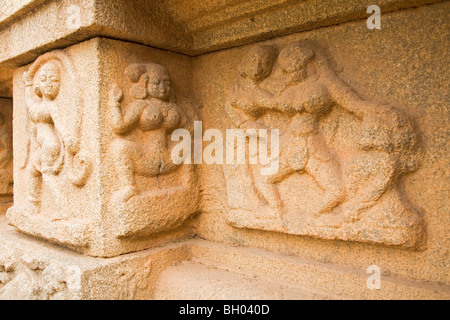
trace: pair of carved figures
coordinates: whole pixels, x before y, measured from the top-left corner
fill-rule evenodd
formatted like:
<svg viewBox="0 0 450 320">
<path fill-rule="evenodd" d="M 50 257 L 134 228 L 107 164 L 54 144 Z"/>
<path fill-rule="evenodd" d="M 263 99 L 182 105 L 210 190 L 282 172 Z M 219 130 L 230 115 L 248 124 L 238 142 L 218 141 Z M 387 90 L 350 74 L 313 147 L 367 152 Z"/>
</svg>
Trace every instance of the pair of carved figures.
<svg viewBox="0 0 450 320">
<path fill-rule="evenodd" d="M 167 144 L 167 137 L 170 132 L 183 124 L 182 117 L 176 104 L 171 101 L 171 85 L 169 75 L 165 67 L 157 64 L 135 65 L 127 68 L 125 75 L 132 84 L 130 92 L 134 100 L 124 113 L 121 108 L 122 91 L 115 85 L 110 92 L 110 109 L 111 121 L 114 132 L 122 136 L 135 132 L 138 127 L 145 136 L 142 140 L 124 138 L 114 139 L 112 147 L 112 153 L 122 188 L 116 195 L 116 200 L 125 202 L 137 193 L 134 177 L 135 174 L 154 176 L 166 174 L 173 171 L 177 166 L 171 160 Z M 59 175 L 65 161 L 72 167 L 80 163 L 86 165 L 86 160 L 75 158 L 80 149 L 80 130 L 82 114 L 79 92 L 73 92 L 73 86 L 69 91 L 62 81 L 63 73 L 75 83 L 75 74 L 67 56 L 61 52 L 54 52 L 39 58 L 32 66 L 26 75 L 26 104 L 28 112 L 29 145 L 26 160 L 22 167 L 27 167 L 27 181 L 29 200 L 34 208 L 39 208 L 41 199 L 42 174 Z M 69 169 L 69 178 L 74 185 L 84 185 L 87 175 L 86 168 L 76 174 Z M 69 102 L 73 104 L 71 108 L 72 114 L 68 114 L 60 104 Z M 67 101 L 67 96 L 71 93 L 75 100 Z"/>
<path fill-rule="evenodd" d="M 111 172 L 117 173 L 119 183 L 110 200 L 110 209 L 116 216 L 114 233 L 117 237 L 156 232 L 178 225 L 188 216 L 197 210 L 197 191 L 193 184 L 194 175 L 192 167 L 174 164 L 171 159 L 171 146 L 170 135 L 172 131 L 187 124 L 186 116 L 175 102 L 169 74 L 164 66 L 152 63 L 130 65 L 125 71 L 125 81 L 130 90 L 124 94 L 117 84 L 111 87 L 106 105 L 112 131 L 116 134 L 110 146 L 110 157 L 105 161 L 112 161 Z M 27 210 L 11 212 L 10 217 L 17 216 L 21 219 L 42 211 L 43 198 L 56 204 L 57 210 L 50 209 L 51 221 L 67 220 L 74 208 L 70 209 L 71 196 L 70 185 L 84 187 L 92 169 L 86 151 L 92 140 L 82 138 L 84 111 L 75 70 L 68 55 L 61 51 L 53 51 L 38 58 L 25 75 L 25 90 L 28 138 L 26 157 L 20 168 L 25 169 L 29 204 Z M 80 222 L 83 233 L 88 231 L 85 222 Z M 43 187 L 51 193 L 42 193 Z M 181 210 L 180 200 L 185 204 Z M 177 171 L 180 166 L 184 170 Z"/>
<path fill-rule="evenodd" d="M 261 175 L 258 166 L 248 166 L 256 192 L 266 203 L 265 210 L 260 210 L 262 218 L 283 220 L 286 213 L 285 206 L 280 195 L 279 184 L 293 174 L 308 174 L 323 192 L 320 203 L 315 206 L 311 221 L 340 207 L 343 220 L 348 223 L 359 220 L 364 211 L 376 205 L 377 201 L 390 189 L 395 189 L 398 177 L 414 170 L 419 166 L 416 151 L 417 137 L 410 119 L 396 108 L 371 101 L 365 101 L 351 88 L 333 73 L 323 52 L 317 45 L 309 42 L 296 42 L 285 46 L 279 53 L 274 46 L 262 45 L 253 47 L 246 53 L 240 64 L 238 80 L 228 96 L 227 111 L 234 125 L 243 129 L 264 129 L 277 128 L 270 119 L 276 118 L 283 119 L 286 124 L 280 131 L 279 169 L 277 173 L 265 176 Z M 356 122 L 357 133 L 352 138 L 353 150 L 347 150 L 352 155 L 344 161 L 337 156 L 339 145 L 332 146 L 329 142 L 335 137 L 326 137 L 320 129 L 320 125 L 334 109 L 339 109 Z M 393 205 L 403 207 L 401 200 L 395 200 Z M 348 121 L 342 116 L 341 122 Z M 265 143 L 270 144 L 270 138 Z M 340 152 L 345 154 L 346 150 Z"/>
</svg>

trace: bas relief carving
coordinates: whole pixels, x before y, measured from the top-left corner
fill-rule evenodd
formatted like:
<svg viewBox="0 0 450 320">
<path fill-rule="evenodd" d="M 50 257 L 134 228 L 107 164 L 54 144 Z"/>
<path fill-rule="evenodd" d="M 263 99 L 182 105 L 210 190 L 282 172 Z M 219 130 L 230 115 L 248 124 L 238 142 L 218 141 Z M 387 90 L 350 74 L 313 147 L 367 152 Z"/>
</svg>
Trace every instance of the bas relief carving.
<svg viewBox="0 0 450 320">
<path fill-rule="evenodd" d="M 14 300 L 18 298 L 29 300 L 49 300 L 74 299 L 72 292 L 79 288 L 79 270 L 75 267 L 64 267 L 57 263 L 42 260 L 26 256 L 18 256 L 17 252 L 3 248 L 0 254 L 0 300 Z"/>
<path fill-rule="evenodd" d="M 88 162 L 80 151 L 81 137 L 82 109 L 80 93 L 76 91 L 77 83 L 73 68 L 68 57 L 64 53 L 57 51 L 38 58 L 31 67 L 26 76 L 26 90 L 25 95 L 28 114 L 29 144 L 27 160 L 22 167 L 27 169 L 27 188 L 32 210 L 38 213 L 41 200 L 42 181 L 46 182 L 44 177 L 58 176 L 65 165 L 68 181 L 77 186 L 83 186 L 89 174 Z M 66 80 L 71 82 L 64 86 L 62 82 L 63 72 Z"/>
<path fill-rule="evenodd" d="M 146 64 L 133 64 L 126 68 L 124 75 L 129 88 L 124 92 L 116 84 L 111 87 L 109 97 L 111 126 L 117 137 L 112 141 L 110 149 L 118 179 L 118 187 L 112 196 L 110 202 L 112 210 L 117 213 L 119 226 L 116 232 L 118 237 L 140 235 L 163 231 L 177 226 L 197 210 L 198 191 L 195 182 L 194 166 L 185 164 L 177 165 L 171 161 L 171 151 L 174 145 L 170 138 L 172 132 L 179 128 L 186 128 L 191 130 L 193 118 L 177 104 L 169 73 L 165 66 L 154 63 Z"/>
<path fill-rule="evenodd" d="M 418 135 L 410 118 L 396 107 L 364 99 L 334 73 L 323 50 L 315 44 L 307 41 L 291 43 L 278 51 L 274 46 L 264 45 L 254 46 L 242 58 L 236 83 L 228 95 L 226 110 L 234 126 L 243 129 L 280 129 L 279 171 L 275 174 L 262 176 L 256 165 L 236 165 L 224 166 L 230 210 L 227 215 L 228 222 L 236 227 L 266 230 L 331 239 L 351 240 L 409 247 L 417 247 L 423 238 L 423 221 L 400 188 L 400 178 L 419 167 Z"/>
<path fill-rule="evenodd" d="M 82 144 L 83 105 L 77 74 L 69 56 L 65 52 L 57 50 L 40 56 L 30 67 L 24 75 L 25 89 L 26 129 L 28 134 L 25 138 L 26 144 L 26 154 L 19 168 L 25 171 L 27 196 L 28 204 L 17 204 L 8 211 L 8 219 L 11 224 L 26 232 L 38 233 L 45 237 L 53 238 L 52 233 L 57 234 L 68 227 L 66 234 L 74 239 L 66 241 L 76 245 L 86 244 L 87 225 L 72 223 L 76 218 L 71 207 L 71 189 L 76 188 L 81 188 L 86 184 L 91 172 L 91 162 L 87 155 L 86 147 Z M 41 231 L 33 230 L 37 225 Z M 42 208 L 45 203 L 46 209 Z"/>
</svg>

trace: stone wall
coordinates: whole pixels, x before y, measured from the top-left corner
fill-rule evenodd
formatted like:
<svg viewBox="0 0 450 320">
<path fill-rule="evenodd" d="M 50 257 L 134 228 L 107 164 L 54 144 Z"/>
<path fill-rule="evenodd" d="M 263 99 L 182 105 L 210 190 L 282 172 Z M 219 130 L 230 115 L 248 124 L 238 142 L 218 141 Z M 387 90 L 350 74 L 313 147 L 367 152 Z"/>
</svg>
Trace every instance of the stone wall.
<svg viewBox="0 0 450 320">
<path fill-rule="evenodd" d="M 0 214 L 11 206 L 14 186 L 14 204 L 0 219 L 0 299 L 448 299 L 450 295 L 448 271 L 448 85 L 449 81 L 448 40 L 448 1 L 380 1 L 381 29 L 368 29 L 368 5 L 359 1 L 231 1 L 225 5 L 215 1 L 189 3 L 169 0 L 150 5 L 148 1 L 58 0 L 52 1 L 6 1 L 0 13 L 0 128 L 1 173 L 0 186 Z M 372 284 L 372 270 L 378 278 Z"/>
<path fill-rule="evenodd" d="M 229 166 L 202 165 L 203 214 L 198 217 L 198 231 L 201 236 L 210 240 L 264 248 L 289 254 L 304 255 L 322 261 L 351 265 L 362 268 L 375 264 L 390 272 L 415 279 L 448 282 L 446 275 L 448 252 L 445 248 L 448 220 L 448 127 L 448 88 L 447 61 L 435 53 L 448 51 L 445 36 L 444 12 L 448 9 L 448 5 L 435 5 L 383 14 L 383 30 L 368 33 L 364 24 L 358 21 L 316 30 L 201 56 L 194 59 L 194 77 L 197 96 L 203 105 L 203 118 L 210 128 L 230 129 L 234 125 L 225 110 L 231 88 L 239 81 L 238 68 L 246 52 L 259 45 L 273 46 L 279 52 L 297 42 L 308 40 L 324 51 L 324 62 L 336 75 L 333 80 L 323 80 L 329 87 L 343 81 L 360 96 L 373 111 L 382 113 L 385 106 L 409 117 L 418 143 L 411 161 L 416 162 L 411 169 L 390 180 L 382 195 L 378 195 L 371 207 L 361 212 L 360 220 L 352 222 L 342 221 L 341 216 L 359 200 L 377 189 L 376 182 L 360 181 L 359 191 L 352 194 L 350 182 L 341 182 L 347 190 L 347 199 L 330 214 L 316 218 L 311 214 L 313 205 L 319 205 L 323 193 L 319 180 L 311 173 L 297 172 L 285 178 L 278 187 L 286 212 L 285 224 L 261 220 L 264 216 L 240 219 L 247 214 L 229 210 L 248 207 L 247 211 L 260 212 L 253 203 L 257 199 L 248 186 L 243 186 L 243 171 Z M 353 133 L 360 134 L 358 116 L 344 107 L 335 106 L 322 118 L 321 131 L 340 167 L 349 166 L 354 159 Z M 371 167 L 364 175 L 383 175 L 383 164 L 374 158 L 370 160 L 363 156 Z M 272 73 L 260 86 L 276 90 L 280 83 L 276 79 L 277 65 Z M 387 120 L 393 113 L 379 116 L 383 127 L 394 135 L 396 130 Z M 242 203 L 230 208 L 237 200 L 230 197 L 246 192 Z M 285 147 L 280 140 L 281 152 L 295 146 L 291 138 Z M 384 227 L 391 226 L 398 231 L 387 232 Z M 285 120 L 268 118 L 268 123 Z M 356 179 L 373 179 L 360 174 Z M 217 72 L 207 72 L 214 68 Z"/>
</svg>

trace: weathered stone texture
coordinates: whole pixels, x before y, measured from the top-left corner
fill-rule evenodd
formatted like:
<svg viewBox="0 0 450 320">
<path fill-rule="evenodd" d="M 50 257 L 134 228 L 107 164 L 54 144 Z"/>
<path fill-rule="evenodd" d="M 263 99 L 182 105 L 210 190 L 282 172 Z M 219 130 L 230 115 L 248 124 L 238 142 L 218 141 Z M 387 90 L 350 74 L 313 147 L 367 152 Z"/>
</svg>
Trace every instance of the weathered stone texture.
<svg viewBox="0 0 450 320">
<path fill-rule="evenodd" d="M 191 64 L 187 57 L 125 42 L 97 38 L 64 50 L 53 51 L 42 56 L 30 66 L 18 69 L 15 73 L 14 123 L 16 186 L 15 204 L 8 214 L 9 222 L 24 232 L 54 241 L 95 256 L 112 256 L 149 247 L 176 238 L 189 237 L 192 233 L 190 227 L 179 227 L 189 216 L 197 211 L 198 194 L 194 167 L 189 165 L 172 166 L 170 155 L 170 132 L 177 128 L 190 128 L 196 112 L 191 95 Z M 150 92 L 153 80 L 174 82 L 166 90 L 167 97 L 159 98 Z M 57 83 L 52 92 L 39 91 L 47 86 L 40 78 L 53 79 Z M 162 118 L 155 122 L 153 117 Z"/>
<path fill-rule="evenodd" d="M 189 256 L 189 248 L 184 244 L 166 246 L 162 249 L 148 250 L 108 259 L 95 258 L 82 255 L 46 242 L 38 241 L 26 235 L 20 234 L 7 225 L 4 217 L 0 217 L 0 245 L 2 249 L 0 253 L 0 300 L 7 299 L 47 300 L 126 299 L 151 299 L 160 273 L 175 262 L 186 260 Z"/>
<path fill-rule="evenodd" d="M 449 299 L 449 138 L 449 0 L 381 0 L 381 29 L 367 29 L 367 4 L 358 0 L 256 1 L 39 0 L 3 1 L 0 9 L 0 299 Z M 244 164 L 228 163 L 227 154 L 215 164 L 197 163 L 187 149 L 212 155 L 212 141 L 223 145 L 224 152 L 236 151 L 226 140 L 229 129 L 241 130 L 249 149 L 243 153 Z M 381 289 L 369 290 L 367 267 L 375 265 L 381 270 Z M 251 161 L 262 158 L 263 149 L 275 150 L 269 158 L 277 169 L 266 176 L 267 165 Z M 180 138 L 187 148 L 180 154 Z M 259 148 L 251 149 L 252 140 Z"/>
<path fill-rule="evenodd" d="M 414 213 L 422 231 L 410 231 L 424 236 L 412 251 L 377 245 L 364 245 L 353 242 L 331 241 L 288 235 L 283 233 L 305 234 L 325 238 L 352 238 L 351 232 L 338 237 L 341 213 L 336 207 L 336 218 L 326 221 L 328 215 L 321 215 L 306 227 L 311 206 L 320 203 L 321 190 L 309 174 L 298 173 L 290 176 L 277 185 L 287 211 L 286 220 L 261 220 L 265 213 L 260 209 L 231 213 L 230 208 L 236 208 L 236 200 L 230 197 L 244 194 L 242 204 L 251 207 L 259 200 L 254 191 L 243 184 L 247 178 L 232 172 L 232 166 L 202 165 L 203 214 L 198 216 L 198 233 L 206 239 L 259 247 L 292 254 L 304 254 L 318 260 L 346 264 L 360 267 L 376 264 L 385 270 L 410 278 L 448 283 L 448 234 L 448 119 L 448 61 L 435 52 L 448 50 L 446 13 L 449 7 L 449 2 L 383 14 L 383 29 L 368 32 L 364 20 L 315 30 L 257 44 L 273 46 L 278 52 L 298 41 L 308 40 L 319 45 L 326 54 L 325 62 L 337 75 L 336 82 L 341 79 L 367 102 L 373 103 L 371 111 L 377 112 L 386 104 L 409 116 L 416 129 L 418 148 L 416 158 L 420 163 L 415 171 L 404 175 L 396 182 L 401 203 Z M 255 44 L 196 57 L 194 61 L 195 92 L 203 107 L 203 118 L 210 128 L 226 129 L 234 126 L 232 120 L 224 111 L 231 91 L 239 79 L 238 69 L 242 59 Z M 338 157 L 341 165 L 350 161 L 344 156 L 349 155 L 348 142 L 352 132 L 358 132 L 348 117 L 349 112 L 335 106 L 328 116 L 323 120 L 320 129 L 331 150 L 348 150 Z M 275 64 L 273 74 L 260 87 L 276 90 L 278 70 Z M 392 206 L 381 210 L 382 214 L 392 214 L 400 207 Z M 389 237 L 381 235 L 378 242 L 390 245 Z M 277 119 L 267 118 L 266 123 L 276 123 Z M 278 122 L 273 128 L 283 128 L 283 122 Z M 239 181 L 227 181 L 227 175 Z M 290 148 L 295 147 L 295 142 L 289 141 Z M 277 231 L 264 233 L 261 229 Z M 376 223 L 383 223 L 380 215 Z M 382 205 L 382 197 L 376 205 Z M 333 226 L 327 230 L 327 222 Z M 338 128 L 335 134 L 329 132 Z"/>
<path fill-rule="evenodd" d="M 41 299 L 45 300 L 68 299 L 73 300 L 84 299 L 234 299 L 238 298 L 247 299 L 448 299 L 450 293 L 445 286 L 415 281 L 382 274 L 382 290 L 369 290 L 366 285 L 367 274 L 362 270 L 290 256 L 258 249 L 238 247 L 210 242 L 198 239 L 169 244 L 164 247 L 144 250 L 107 259 L 84 256 L 72 251 L 46 242 L 38 241 L 31 237 L 18 232 L 6 224 L 4 217 L 0 217 L 0 244 L 2 248 L 0 255 L 0 299 Z"/>
<path fill-rule="evenodd" d="M 47 1 L 39 0 L 23 1 L 7 0 L 3 6 L 5 13 L 0 14 L 0 35 L 5 45 L 0 46 L 0 63 L 16 67 L 31 62 L 45 52 L 68 46 L 99 36 L 131 41 L 147 45 L 190 55 L 196 55 L 284 35 L 360 19 L 365 20 L 367 16 L 367 4 L 358 0 L 333 0 L 299 1 L 295 2 L 284 0 L 256 1 L 196 1 L 192 1 L 102 0 Z M 377 3 L 385 13 L 392 11 L 439 2 L 443 0 L 381 0 Z M 28 11 L 34 14 L 27 15 Z"/>
</svg>

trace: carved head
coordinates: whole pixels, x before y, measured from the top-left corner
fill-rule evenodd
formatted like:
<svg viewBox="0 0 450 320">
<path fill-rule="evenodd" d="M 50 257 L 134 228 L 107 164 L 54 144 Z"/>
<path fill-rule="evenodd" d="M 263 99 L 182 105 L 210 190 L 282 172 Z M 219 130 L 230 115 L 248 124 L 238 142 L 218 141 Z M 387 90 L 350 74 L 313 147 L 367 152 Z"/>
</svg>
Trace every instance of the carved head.
<svg viewBox="0 0 450 320">
<path fill-rule="evenodd" d="M 171 82 L 170 77 L 168 71 L 164 66 L 157 64 L 150 64 L 147 69 L 149 78 L 148 85 L 148 94 L 152 97 L 164 101 L 168 101 L 170 97 L 171 91 Z"/>
<path fill-rule="evenodd" d="M 276 50 L 273 46 L 265 45 L 259 45 L 253 47 L 246 53 L 242 59 L 239 69 L 239 74 L 244 78 L 249 78 L 255 82 L 259 82 L 265 79 L 271 74 L 274 63 L 276 59 L 277 54 Z"/>
<path fill-rule="evenodd" d="M 278 63 L 281 70 L 285 73 L 293 75 L 300 80 L 304 79 L 306 76 L 306 68 L 308 64 L 314 56 L 313 50 L 306 45 L 299 42 L 295 42 L 287 46 L 282 49 L 278 58 Z"/>
<path fill-rule="evenodd" d="M 37 78 L 34 90 L 37 96 L 45 98 L 49 100 L 54 100 L 60 92 L 61 73 L 59 64 L 55 61 L 52 60 L 45 63 L 40 69 Z"/>
</svg>

